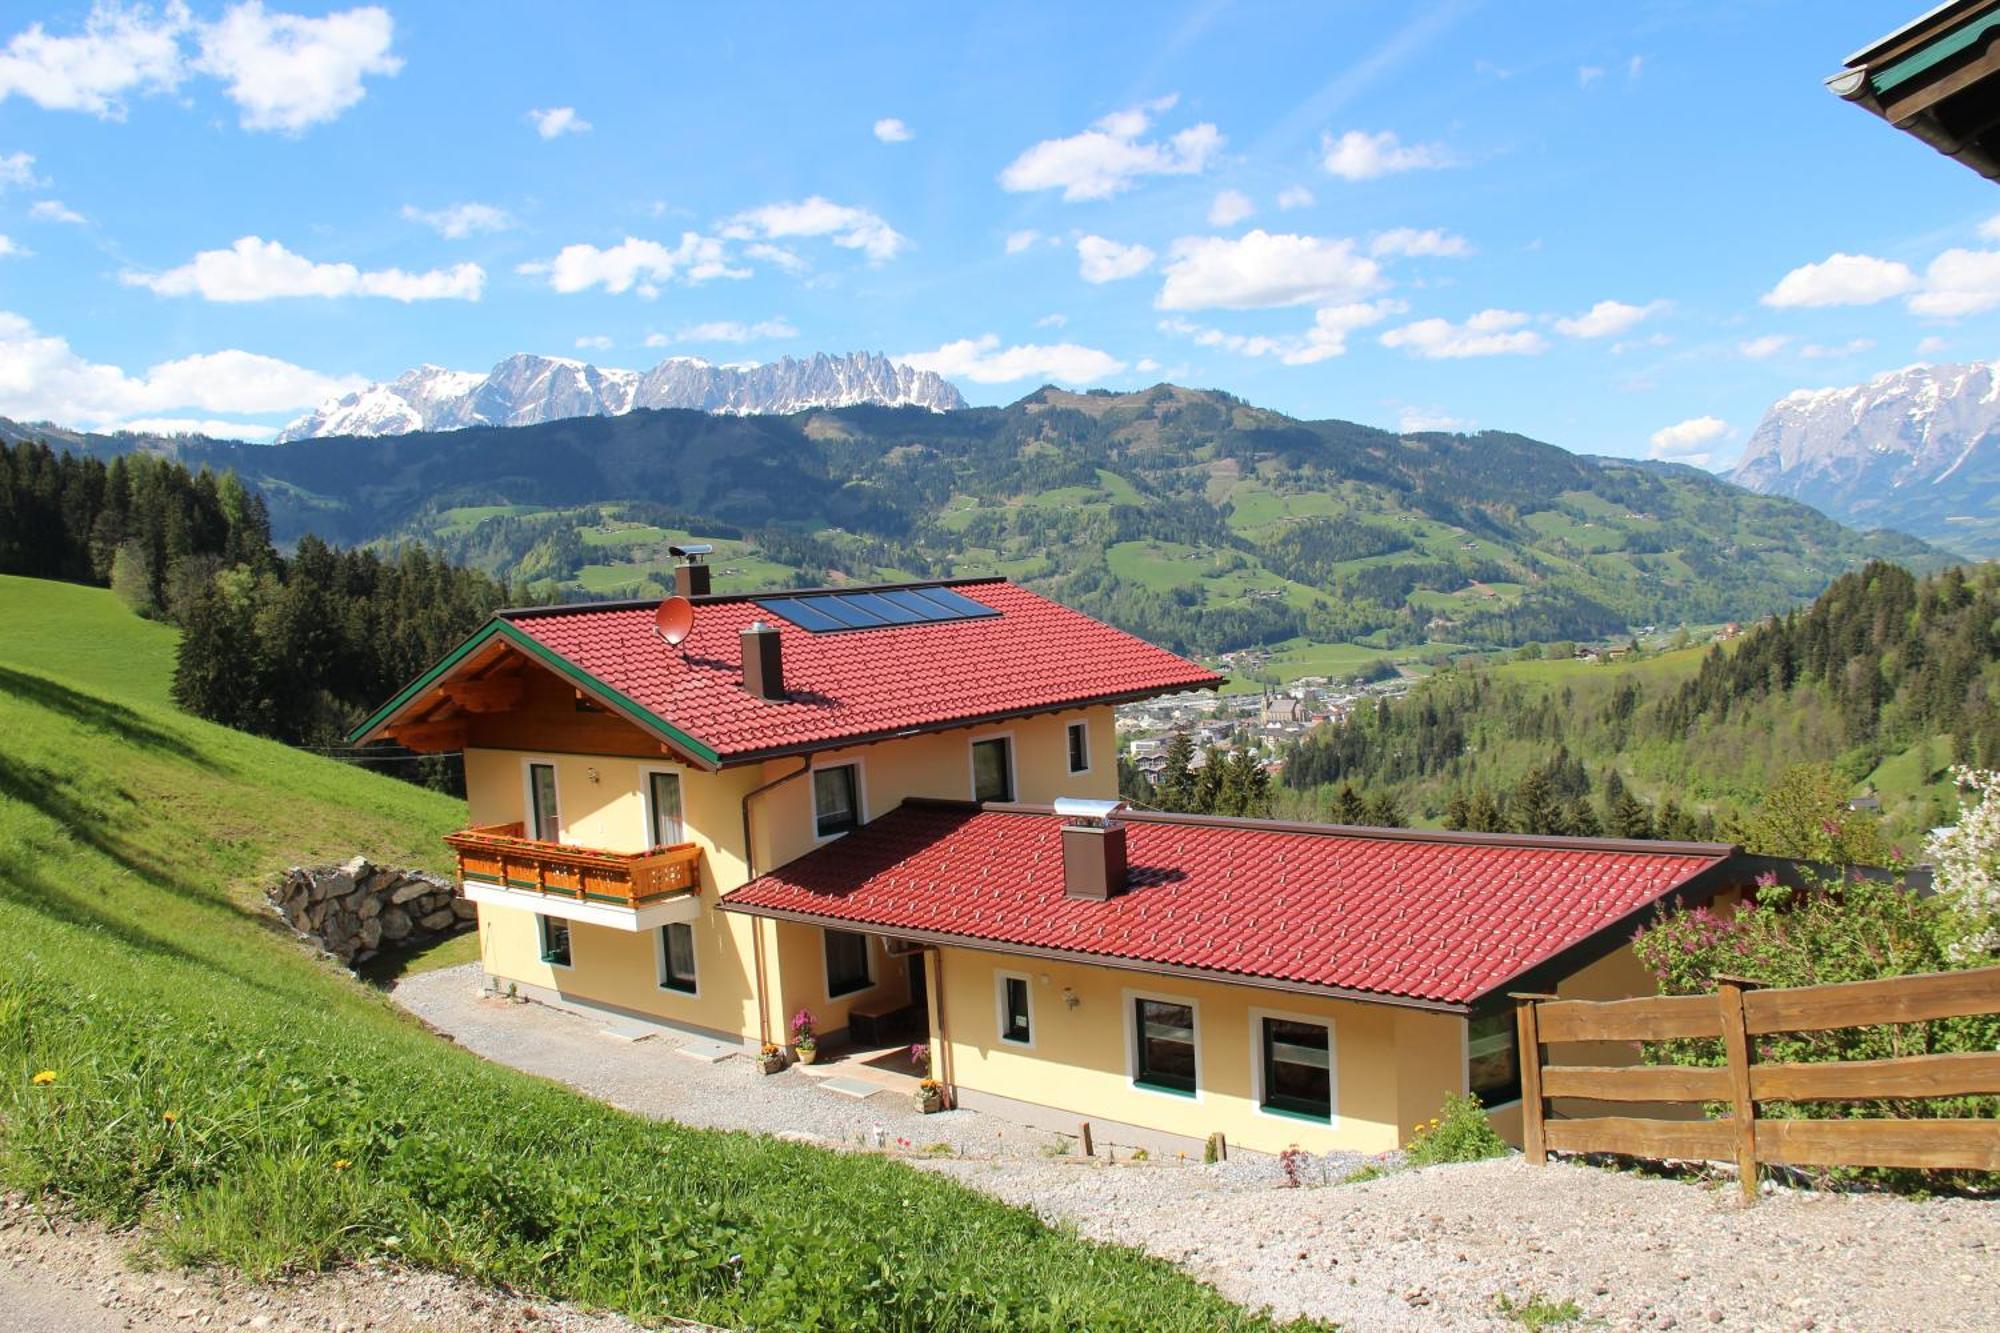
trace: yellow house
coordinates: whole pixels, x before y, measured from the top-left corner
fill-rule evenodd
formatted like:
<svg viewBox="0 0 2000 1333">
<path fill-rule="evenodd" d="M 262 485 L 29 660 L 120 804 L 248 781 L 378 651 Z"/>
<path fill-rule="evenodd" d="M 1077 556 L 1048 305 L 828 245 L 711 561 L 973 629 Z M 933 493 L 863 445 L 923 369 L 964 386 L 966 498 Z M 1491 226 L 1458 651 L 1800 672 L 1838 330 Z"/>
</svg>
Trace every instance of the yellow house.
<svg viewBox="0 0 2000 1333">
<path fill-rule="evenodd" d="M 1664 900 L 1704 902 L 1746 885 L 1768 865 L 1728 847 L 1341 828 L 1135 813 L 1118 805 L 1112 709 L 1117 703 L 1220 683 L 1213 673 L 999 579 L 731 596 L 708 594 L 705 567 L 687 565 L 679 598 L 503 612 L 387 704 L 354 735 L 464 753 L 471 827 L 452 837 L 490 985 L 546 1002 L 748 1048 L 790 1042 L 792 1016 L 809 1011 L 824 1046 L 927 1039 L 948 1101 L 1070 1130 L 1082 1119 L 1118 1142 L 1185 1148 L 1216 1132 L 1250 1150 L 1396 1148 L 1451 1092 L 1480 1091 L 1504 1128 L 1516 1078 L 1510 989 L 1605 997 L 1651 990 L 1626 945 L 1635 924 Z"/>
</svg>

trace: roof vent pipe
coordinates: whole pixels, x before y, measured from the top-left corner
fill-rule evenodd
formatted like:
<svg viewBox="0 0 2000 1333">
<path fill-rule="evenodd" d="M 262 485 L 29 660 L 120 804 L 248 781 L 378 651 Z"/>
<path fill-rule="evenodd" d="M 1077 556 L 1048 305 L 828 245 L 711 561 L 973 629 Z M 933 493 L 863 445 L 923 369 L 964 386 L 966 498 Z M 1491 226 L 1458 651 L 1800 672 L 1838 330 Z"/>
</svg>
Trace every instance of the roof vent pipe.
<svg viewBox="0 0 2000 1333">
<path fill-rule="evenodd" d="M 1065 820 L 1061 830 L 1065 896 L 1070 899 L 1105 901 L 1124 892 L 1128 884 L 1127 827 L 1113 817 L 1126 806 L 1122 801 L 1061 798 L 1054 803 L 1054 812 Z"/>
<path fill-rule="evenodd" d="M 780 633 L 776 627 L 760 619 L 743 630 L 741 635 L 743 688 L 752 696 L 773 701 L 786 700 Z"/>
</svg>

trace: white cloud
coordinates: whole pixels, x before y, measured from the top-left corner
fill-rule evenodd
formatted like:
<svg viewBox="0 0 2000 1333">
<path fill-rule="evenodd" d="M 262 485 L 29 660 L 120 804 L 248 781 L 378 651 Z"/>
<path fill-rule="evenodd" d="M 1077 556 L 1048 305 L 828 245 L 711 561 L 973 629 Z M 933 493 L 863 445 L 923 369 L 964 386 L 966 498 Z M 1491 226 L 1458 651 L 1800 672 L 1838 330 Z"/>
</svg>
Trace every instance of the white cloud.
<svg viewBox="0 0 2000 1333">
<path fill-rule="evenodd" d="M 1944 251 L 1932 260 L 1926 270 L 1922 290 L 1911 296 L 1907 304 L 1910 311 L 1921 316 L 1955 318 L 2000 307 L 2000 251 L 1978 251 L 1955 248 Z"/>
<path fill-rule="evenodd" d="M 614 346 L 613 339 L 608 335 L 584 335 L 577 337 L 574 341 L 574 347 L 579 350 L 608 350 Z"/>
<path fill-rule="evenodd" d="M 1208 220 L 1211 225 L 1223 228 L 1231 227 L 1254 214 L 1255 206 L 1246 194 L 1237 189 L 1225 189 L 1215 196 L 1208 214 Z"/>
<path fill-rule="evenodd" d="M 405 205 L 401 211 L 401 217 L 427 226 L 446 239 L 462 239 L 473 234 L 504 231 L 516 225 L 515 219 L 505 210 L 492 205 L 476 202 L 464 202 L 433 210 L 424 210 L 412 205 Z"/>
<path fill-rule="evenodd" d="M 801 201 L 776 203 L 747 210 L 732 217 L 721 230 L 725 237 L 742 240 L 774 240 L 795 237 L 828 237 L 836 246 L 863 251 L 871 263 L 882 263 L 909 246 L 908 238 L 897 232 L 876 213 L 860 207 L 837 204 L 818 195 Z"/>
<path fill-rule="evenodd" d="M 771 319 L 749 323 L 728 320 L 699 323 L 683 327 L 671 335 L 653 334 L 646 339 L 646 346 L 659 347 L 676 343 L 699 342 L 743 343 L 758 340 L 795 338 L 799 330 L 781 315 Z"/>
<path fill-rule="evenodd" d="M 1405 309 L 1399 301 L 1355 302 L 1317 309 L 1314 321 L 1302 334 L 1272 335 L 1243 335 L 1203 326 L 1177 317 L 1161 321 L 1160 330 L 1188 337 L 1199 346 L 1217 348 L 1247 357 L 1272 357 L 1287 365 L 1309 365 L 1345 354 L 1347 335 Z"/>
<path fill-rule="evenodd" d="M 1398 430 L 1402 435 L 1433 432 L 1465 433 L 1475 429 L 1475 421 L 1454 416 L 1439 408 L 1415 406 L 1405 406 L 1399 411 Z"/>
<path fill-rule="evenodd" d="M 1373 134 L 1351 129 L 1337 137 L 1327 133 L 1322 139 L 1323 167 L 1331 174 L 1349 181 L 1361 181 L 1414 170 L 1439 168 L 1452 165 L 1450 156 L 1440 145 L 1402 144 L 1395 132 L 1383 131 Z"/>
<path fill-rule="evenodd" d="M 1877 345 L 1874 339 L 1863 337 L 1856 337 L 1844 343 L 1831 345 L 1812 343 L 1806 344 L 1799 349 L 1799 355 L 1805 359 L 1836 359 L 1857 355 L 1871 350 Z"/>
<path fill-rule="evenodd" d="M 1582 314 L 1556 320 L 1555 326 L 1560 333 L 1575 338 L 1592 339 L 1623 334 L 1649 317 L 1665 308 L 1666 302 L 1656 300 L 1641 306 L 1608 299 L 1598 302 Z"/>
<path fill-rule="evenodd" d="M 200 251 L 189 263 L 157 274 L 128 270 L 120 274 L 120 281 L 168 296 L 196 295 L 214 302 L 250 302 L 282 297 L 323 297 L 374 296 L 406 302 L 439 299 L 479 300 L 486 274 L 478 265 L 467 263 L 413 274 L 396 268 L 366 272 L 349 263 L 318 263 L 290 251 L 280 243 L 246 235 L 227 250 Z"/>
<path fill-rule="evenodd" d="M 0 55 L 0 101 L 17 94 L 48 110 L 77 110 L 112 120 L 124 117 L 124 94 L 172 92 L 186 75 L 181 39 L 192 23 L 185 5 L 175 0 L 157 14 L 143 6 L 127 7 L 113 0 L 93 6 L 79 35 L 54 37 L 38 21 L 13 37 Z"/>
<path fill-rule="evenodd" d="M 875 137 L 883 143 L 900 143 L 910 141 L 914 136 L 913 132 L 900 118 L 886 117 L 874 121 L 873 132 Z"/>
<path fill-rule="evenodd" d="M 551 259 L 517 265 L 517 273 L 547 277 L 552 290 L 570 295 L 600 285 L 613 294 L 634 290 L 647 299 L 657 296 L 660 286 L 675 279 L 692 285 L 719 277 L 748 278 L 749 270 L 731 265 L 720 240 L 685 231 L 678 245 L 670 248 L 660 243 L 628 236 L 616 246 L 601 248 L 583 243 L 566 246 Z"/>
<path fill-rule="evenodd" d="M 1602 66 L 1592 65 L 1586 65 L 1578 68 L 1577 75 L 1579 88 L 1588 88 L 1603 78 L 1606 72 Z"/>
<path fill-rule="evenodd" d="M 1009 233 L 1005 238 L 1004 249 L 1006 254 L 1013 255 L 1021 253 L 1033 247 L 1043 239 L 1042 233 L 1034 229 L 1021 229 Z"/>
<path fill-rule="evenodd" d="M 798 273 L 810 267 L 808 261 L 790 249 L 765 242 L 757 242 L 746 245 L 743 250 L 745 257 L 770 263 L 788 273 Z"/>
<path fill-rule="evenodd" d="M 104 433 L 124 431 L 155 435 L 201 435 L 215 438 L 261 441 L 275 434 L 280 426 L 227 420 L 178 417 L 140 417 L 97 425 L 94 429 Z"/>
<path fill-rule="evenodd" d="M 1790 335 L 1776 334 L 1765 334 L 1738 343 L 1738 350 L 1747 358 L 1754 360 L 1768 359 L 1783 350 L 1791 341 Z"/>
<path fill-rule="evenodd" d="M 1160 368 L 1160 363 L 1151 357 L 1143 357 L 1134 363 L 1133 370 L 1143 373 L 1150 373 L 1156 371 Z"/>
<path fill-rule="evenodd" d="M 1053 312 L 1040 318 L 1036 322 L 1036 327 L 1053 327 L 1058 328 L 1066 326 L 1068 319 L 1067 315 L 1057 312 Z"/>
<path fill-rule="evenodd" d="M 29 217 L 41 221 L 75 225 L 83 225 L 88 221 L 82 214 L 70 208 L 59 200 L 39 200 L 29 209 Z"/>
<path fill-rule="evenodd" d="M 1278 208 L 1282 211 L 1290 211 L 1295 209 L 1314 206 L 1316 200 L 1311 190 L 1301 185 L 1294 185 L 1286 188 L 1279 193 L 1276 200 Z"/>
<path fill-rule="evenodd" d="M 1151 249 L 1141 244 L 1126 245 L 1097 235 L 1087 235 L 1078 240 L 1079 276 L 1088 283 L 1101 284 L 1135 276 L 1150 267 L 1156 255 Z"/>
<path fill-rule="evenodd" d="M 1438 317 L 1419 321 L 1384 332 L 1380 340 L 1385 347 L 1406 350 L 1425 359 L 1454 359 L 1502 355 L 1534 355 L 1547 349 L 1547 341 L 1538 333 L 1525 327 L 1530 317 L 1524 313 L 1499 309 L 1488 309 L 1477 313 L 1458 325 Z"/>
<path fill-rule="evenodd" d="M 36 176 L 33 170 L 34 156 L 25 152 L 16 152 L 9 154 L 0 155 L 0 193 L 9 188 L 33 189 L 45 183 Z"/>
<path fill-rule="evenodd" d="M 0 234 L 0 258 L 7 257 L 25 257 L 33 253 L 20 245 L 4 234 Z"/>
<path fill-rule="evenodd" d="M 1069 343 L 1043 345 L 1025 344 L 1002 348 L 996 334 L 948 342 L 933 351 L 906 354 L 893 359 L 918 369 L 930 370 L 948 378 L 984 384 L 1007 383 L 1031 378 L 1073 384 L 1090 384 L 1125 370 L 1125 363 L 1101 350 Z"/>
<path fill-rule="evenodd" d="M 1685 420 L 1657 430 L 1651 435 L 1649 457 L 1683 462 L 1696 466 L 1705 466 L 1713 456 L 1712 445 L 1726 437 L 1731 431 L 1726 422 L 1712 414 Z"/>
<path fill-rule="evenodd" d="M 1411 257 L 1462 257 L 1471 253 L 1471 247 L 1464 237 L 1439 229 L 1396 228 L 1376 235 L 1370 243 L 1370 252 L 1377 257 L 1396 255 Z"/>
<path fill-rule="evenodd" d="M 1934 335 L 1923 338 L 1916 346 L 1916 353 L 1921 356 L 1931 356 L 1945 351 L 1950 345 L 1946 339 Z"/>
<path fill-rule="evenodd" d="M 49 420 L 88 427 L 185 408 L 210 413 L 260 413 L 300 409 L 364 386 L 365 380 L 355 376 L 330 377 L 275 358 L 233 349 L 163 362 L 136 376 L 116 366 L 89 362 L 75 353 L 63 338 L 38 332 L 26 318 L 0 310 L 0 415 L 23 420 Z"/>
<path fill-rule="evenodd" d="M 227 82 L 227 94 L 239 108 L 243 129 L 295 132 L 335 118 L 365 97 L 364 79 L 369 75 L 394 76 L 404 63 L 390 52 L 395 27 L 388 11 L 372 6 L 332 13 L 320 19 L 266 12 L 259 0 L 248 0 L 227 10 L 220 22 L 202 28 L 199 68 Z"/>
<path fill-rule="evenodd" d="M 1141 141 L 1155 114 L 1171 109 L 1178 97 L 1168 96 L 1105 116 L 1086 131 L 1070 137 L 1044 140 L 1029 147 L 1001 171 L 998 182 L 1010 193 L 1060 189 L 1066 202 L 1109 198 L 1130 188 L 1141 177 L 1152 175 L 1188 175 L 1203 172 L 1219 152 L 1225 140 L 1213 123 L 1200 123 L 1161 140 Z"/>
<path fill-rule="evenodd" d="M 1176 310 L 1265 308 L 1325 301 L 1346 301 L 1369 294 L 1383 285 L 1378 264 L 1355 252 L 1352 241 L 1291 234 L 1271 234 L 1255 228 L 1236 239 L 1190 237 L 1175 241 L 1156 304 L 1160 309 Z"/>
<path fill-rule="evenodd" d="M 2000 215 L 1995 215 L 1982 222 L 1977 229 L 1979 235 L 1983 238 L 1991 240 L 2000 240 Z M 0 164 L 4 164 L 4 159 L 0 159 Z"/>
<path fill-rule="evenodd" d="M 1870 304 L 1906 293 L 1917 285 L 1916 277 L 1905 264 L 1864 255 L 1836 253 L 1823 262 L 1805 264 L 1789 272 L 1761 300 L 1763 304 L 1777 308 L 1813 307 Z"/>
<path fill-rule="evenodd" d="M 538 108 L 527 112 L 527 118 L 543 140 L 552 140 L 567 134 L 577 134 L 587 132 L 593 128 L 591 123 L 579 116 L 573 106 L 563 106 L 551 108 Z"/>
</svg>

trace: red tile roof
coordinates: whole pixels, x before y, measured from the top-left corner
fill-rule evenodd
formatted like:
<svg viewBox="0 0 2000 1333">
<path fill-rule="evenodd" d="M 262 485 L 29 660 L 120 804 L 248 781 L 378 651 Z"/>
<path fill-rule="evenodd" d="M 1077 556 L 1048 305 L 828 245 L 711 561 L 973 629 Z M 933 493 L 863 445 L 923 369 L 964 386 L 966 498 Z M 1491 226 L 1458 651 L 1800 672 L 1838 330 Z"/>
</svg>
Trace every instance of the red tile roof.
<svg viewBox="0 0 2000 1333">
<path fill-rule="evenodd" d="M 1736 854 L 1729 846 L 1616 844 L 1331 829 L 1302 831 L 1248 821 L 1189 822 L 1148 815 L 1127 820 L 1131 887 L 1106 902 L 1066 898 L 1058 817 L 912 801 L 831 844 L 751 882 L 722 900 L 726 909 L 1029 950 L 1048 950 L 1451 1005 L 1468 1004 L 1551 957 L 1614 925 Z"/>
<path fill-rule="evenodd" d="M 1004 580 L 952 581 L 955 592 L 998 610 L 998 616 L 814 635 L 757 606 L 758 597 L 779 599 L 788 593 L 696 599 L 692 631 L 677 651 L 654 632 L 654 602 L 504 613 L 516 629 L 716 752 L 722 761 L 1114 699 L 1127 699 L 1221 684 L 1217 674 Z M 759 618 L 779 627 L 788 700 L 775 702 L 752 696 L 741 685 L 741 632 Z"/>
</svg>

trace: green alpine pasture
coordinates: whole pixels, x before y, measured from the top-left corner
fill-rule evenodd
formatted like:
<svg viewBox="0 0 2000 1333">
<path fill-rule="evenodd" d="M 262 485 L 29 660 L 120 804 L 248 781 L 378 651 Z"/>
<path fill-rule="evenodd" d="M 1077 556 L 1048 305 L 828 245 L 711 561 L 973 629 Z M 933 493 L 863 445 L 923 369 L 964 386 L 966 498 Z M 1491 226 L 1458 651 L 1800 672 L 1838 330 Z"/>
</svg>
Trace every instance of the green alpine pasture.
<svg viewBox="0 0 2000 1333">
<path fill-rule="evenodd" d="M 1032 1215 L 890 1160 L 642 1120 L 550 1084 L 481 1061 L 427 1034 L 373 990 L 311 957 L 259 907 L 261 883 L 288 864 L 365 853 L 382 862 L 440 866 L 439 835 L 463 820 L 458 801 L 181 715 L 164 702 L 173 633 L 125 614 L 105 591 L 0 578 L 0 864 L 0 933 L 9 943 L 0 979 L 0 1184 L 135 1231 L 140 1250 L 160 1260 L 270 1274 L 383 1255 L 660 1322 L 674 1316 L 734 1327 L 1227 1329 L 1270 1327 L 1167 1264 L 1041 1225 Z"/>
</svg>

